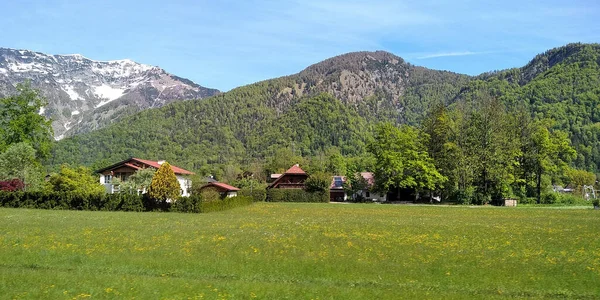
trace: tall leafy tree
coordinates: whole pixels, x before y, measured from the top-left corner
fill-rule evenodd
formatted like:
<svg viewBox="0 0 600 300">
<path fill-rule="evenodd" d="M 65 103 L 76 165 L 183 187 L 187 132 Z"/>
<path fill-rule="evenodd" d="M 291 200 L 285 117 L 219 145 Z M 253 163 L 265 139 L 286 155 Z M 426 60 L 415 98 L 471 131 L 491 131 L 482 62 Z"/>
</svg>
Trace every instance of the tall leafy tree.
<svg viewBox="0 0 600 300">
<path fill-rule="evenodd" d="M 165 161 L 156 172 L 153 177 L 149 189 L 149 196 L 152 198 L 160 201 L 175 200 L 180 194 L 181 187 L 169 163 Z"/>
<path fill-rule="evenodd" d="M 564 173 L 567 169 L 569 162 L 576 157 L 576 152 L 573 148 L 567 134 L 561 131 L 550 131 L 544 122 L 536 122 L 533 128 L 527 154 L 528 162 L 531 171 L 535 178 L 535 186 L 537 202 L 541 204 L 542 184 L 542 176 L 547 175 L 556 178 L 560 173 Z"/>
<path fill-rule="evenodd" d="M 433 190 L 447 179 L 437 171 L 432 160 L 429 156 L 419 134 L 418 130 L 412 127 L 404 125 L 399 128 L 390 123 L 383 123 L 376 128 L 374 141 L 369 146 L 370 150 L 376 158 L 375 169 L 375 180 L 378 190 L 382 192 L 386 192 L 393 188 L 413 188 L 419 190 Z"/>
<path fill-rule="evenodd" d="M 30 87 L 29 83 L 17 85 L 18 94 L 0 99 L 0 152 L 6 150 L 10 145 L 22 142 L 30 144 L 36 151 L 36 156 L 40 159 L 47 158 L 49 154 L 52 143 L 53 131 L 51 125 L 51 121 L 38 114 L 41 108 L 47 104 L 46 100 L 40 96 L 38 92 Z"/>
<path fill-rule="evenodd" d="M 21 142 L 19 143 L 13 144 L 4 152 L 0 154 L 0 180 L 6 180 L 19 179 L 24 185 L 24 189 L 28 191 L 35 191 L 43 188 L 43 173 L 41 165 L 36 158 L 35 149 L 27 143 Z"/>
</svg>

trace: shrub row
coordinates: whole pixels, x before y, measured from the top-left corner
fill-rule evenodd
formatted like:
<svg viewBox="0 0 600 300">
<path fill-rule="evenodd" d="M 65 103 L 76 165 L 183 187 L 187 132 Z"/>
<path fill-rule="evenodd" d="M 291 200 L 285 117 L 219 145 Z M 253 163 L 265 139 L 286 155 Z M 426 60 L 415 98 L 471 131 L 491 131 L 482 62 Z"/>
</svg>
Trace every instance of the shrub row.
<svg viewBox="0 0 600 300">
<path fill-rule="evenodd" d="M 145 195 L 125 194 L 89 194 L 46 192 L 6 192 L 0 191 L 0 206 L 4 207 L 23 208 L 80 210 L 125 211 L 171 211 L 195 213 L 218 211 L 251 204 L 253 199 L 249 197 L 236 197 L 213 201 L 203 201 L 200 196 L 186 197 L 180 197 L 175 202 L 169 203 L 151 199 Z"/>
<path fill-rule="evenodd" d="M 204 213 L 220 211 L 231 209 L 238 207 L 250 205 L 254 202 L 252 197 L 239 196 L 210 201 L 205 201 L 199 196 L 193 196 L 189 197 L 181 197 L 171 205 L 171 211 L 190 213 Z"/>
<path fill-rule="evenodd" d="M 591 202 L 579 196 L 571 194 L 563 194 L 559 193 L 549 192 L 550 193 L 543 194 L 541 198 L 541 204 L 545 204 L 561 206 L 586 206 L 591 205 Z M 537 199 L 534 197 L 519 199 L 519 204 L 537 204 Z"/>
<path fill-rule="evenodd" d="M 237 194 L 239 195 L 237 196 L 251 197 L 256 202 L 260 202 L 265 201 L 267 196 L 267 192 L 265 188 L 260 189 L 256 189 L 242 188 Z"/>
<path fill-rule="evenodd" d="M 267 192 L 266 202 L 317 202 L 321 203 L 325 202 L 329 202 L 330 198 L 329 191 L 321 192 L 308 192 L 304 190 L 300 189 L 269 189 Z"/>
</svg>

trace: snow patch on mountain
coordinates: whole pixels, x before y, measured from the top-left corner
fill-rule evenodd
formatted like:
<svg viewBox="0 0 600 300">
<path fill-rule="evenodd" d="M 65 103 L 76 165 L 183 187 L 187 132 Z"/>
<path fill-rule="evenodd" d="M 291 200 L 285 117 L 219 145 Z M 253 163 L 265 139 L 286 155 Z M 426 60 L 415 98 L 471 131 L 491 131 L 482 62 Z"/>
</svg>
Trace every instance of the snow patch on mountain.
<svg viewBox="0 0 600 300">
<path fill-rule="evenodd" d="M 15 85 L 29 80 L 33 88 L 39 89 L 48 102 L 47 106 L 40 110 L 40 114 L 46 115 L 53 120 L 52 126 L 58 140 L 72 133 L 65 133 L 70 130 L 76 133 L 87 132 L 104 126 L 135 111 L 161 106 L 174 101 L 203 98 L 217 94 L 219 91 L 202 87 L 188 80 L 171 75 L 159 67 L 138 63 L 129 59 L 103 61 L 91 60 L 80 54 L 52 55 L 31 51 L 0 48 L 0 97 L 16 93 Z M 115 101 L 120 104 L 109 107 L 105 104 Z"/>
<path fill-rule="evenodd" d="M 84 100 L 74 89 L 74 87 L 70 85 L 66 85 L 63 89 L 69 96 L 71 100 Z"/>
</svg>

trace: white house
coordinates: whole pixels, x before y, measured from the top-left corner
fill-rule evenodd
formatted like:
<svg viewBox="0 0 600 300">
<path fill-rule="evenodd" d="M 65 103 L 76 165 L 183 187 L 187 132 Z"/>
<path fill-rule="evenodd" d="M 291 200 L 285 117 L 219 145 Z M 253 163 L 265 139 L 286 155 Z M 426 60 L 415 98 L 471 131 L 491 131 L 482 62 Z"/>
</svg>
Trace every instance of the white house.
<svg viewBox="0 0 600 300">
<path fill-rule="evenodd" d="M 367 199 L 371 200 L 375 202 L 383 202 L 387 201 L 387 196 L 386 194 L 382 194 L 376 193 L 371 191 L 373 186 L 374 186 L 375 182 L 374 174 L 371 172 L 361 172 L 360 175 L 366 182 L 367 184 L 367 189 L 360 190 L 360 191 L 356 194 L 361 196 L 365 199 Z"/>
<path fill-rule="evenodd" d="M 113 183 L 113 179 L 117 178 L 123 181 L 127 181 L 127 179 L 137 171 L 142 169 L 149 168 L 158 169 L 165 161 L 156 161 L 144 160 L 136 158 L 131 158 L 96 171 L 100 176 L 99 181 L 105 188 L 107 193 L 113 193 L 119 190 Z M 186 176 L 194 175 L 194 173 L 178 167 L 171 165 L 171 168 L 176 176 L 181 188 L 180 192 L 181 196 L 189 196 L 191 188 L 191 180 Z"/>
</svg>

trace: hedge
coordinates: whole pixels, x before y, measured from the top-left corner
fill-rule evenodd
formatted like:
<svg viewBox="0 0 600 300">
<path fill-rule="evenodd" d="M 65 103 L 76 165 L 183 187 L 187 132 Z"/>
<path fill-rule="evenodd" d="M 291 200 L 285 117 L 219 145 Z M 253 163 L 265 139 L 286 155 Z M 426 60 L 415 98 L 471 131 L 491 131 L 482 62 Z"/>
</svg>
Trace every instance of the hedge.
<svg viewBox="0 0 600 300">
<path fill-rule="evenodd" d="M 253 203 L 253 198 L 240 196 L 214 201 L 202 201 L 201 197 L 197 196 L 187 197 L 180 197 L 175 201 L 171 203 L 154 201 L 145 195 L 125 194 L 104 194 L 98 195 L 70 193 L 46 192 L 6 192 L 0 191 L 0 207 L 23 208 L 79 210 L 126 211 L 170 211 L 196 213 L 219 211 L 247 205 Z"/>
<path fill-rule="evenodd" d="M 256 189 L 242 188 L 237 194 L 239 195 L 237 196 L 251 197 L 253 198 L 255 202 L 260 202 L 265 201 L 267 196 L 267 192 L 265 188 L 260 189 Z"/>
<path fill-rule="evenodd" d="M 269 189 L 267 192 L 266 202 L 311 202 L 326 203 L 330 201 L 329 191 L 323 192 L 308 192 L 304 190 L 300 189 Z"/>
</svg>

